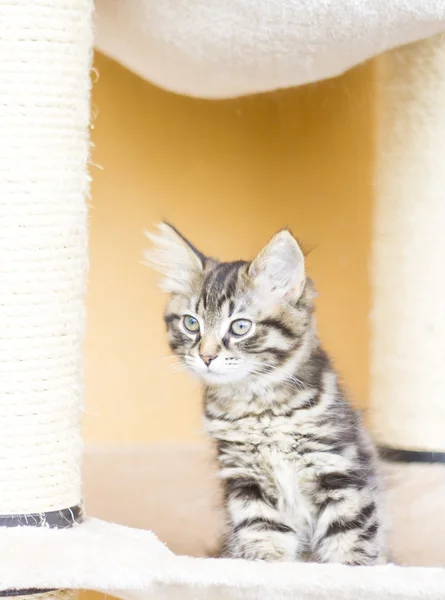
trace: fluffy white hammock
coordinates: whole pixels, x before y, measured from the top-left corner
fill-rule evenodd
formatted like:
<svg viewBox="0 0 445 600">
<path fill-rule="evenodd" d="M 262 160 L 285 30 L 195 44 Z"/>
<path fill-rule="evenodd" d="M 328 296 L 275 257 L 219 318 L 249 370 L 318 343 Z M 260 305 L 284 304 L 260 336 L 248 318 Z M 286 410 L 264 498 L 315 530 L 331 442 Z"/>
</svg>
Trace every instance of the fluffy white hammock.
<svg viewBox="0 0 445 600">
<path fill-rule="evenodd" d="M 105 591 L 124 599 L 156 598 L 317 599 L 445 598 L 445 570 L 438 568 L 387 567 L 361 568 L 331 565 L 263 564 L 179 557 L 163 546 L 152 533 L 88 519 L 70 529 L 10 526 L 23 524 L 69 524 L 81 500 L 81 456 L 80 417 L 83 394 L 82 355 L 85 280 L 87 267 L 87 216 L 90 90 L 93 0 L 0 0 L 0 526 L 0 588 L 10 591 L 65 588 L 69 591 L 40 592 L 41 596 L 71 596 L 79 588 Z M 390 53 L 378 60 L 378 119 L 373 274 L 374 292 L 372 368 L 372 412 L 381 444 L 414 451 L 445 452 L 445 329 L 444 308 L 445 212 L 445 44 L 440 35 Z M 98 46 L 145 77 L 171 89 L 195 95 L 223 97 L 293 85 L 333 75 L 388 48 L 427 37 L 444 29 L 445 5 L 441 0 L 338 0 L 330 2 L 302 0 L 101 0 L 97 1 Z M 444 511 L 419 516 L 438 539 L 445 540 Z M 445 505 L 444 486 L 429 493 L 443 495 L 428 506 Z M 431 562 L 445 566 L 444 544 Z"/>
</svg>

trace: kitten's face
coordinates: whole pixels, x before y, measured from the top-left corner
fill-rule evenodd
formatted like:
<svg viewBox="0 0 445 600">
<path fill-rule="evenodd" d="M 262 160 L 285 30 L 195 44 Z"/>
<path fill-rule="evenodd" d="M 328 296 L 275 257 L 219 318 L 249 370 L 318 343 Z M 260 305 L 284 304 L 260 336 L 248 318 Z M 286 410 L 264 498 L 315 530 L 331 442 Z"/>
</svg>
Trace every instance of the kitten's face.
<svg viewBox="0 0 445 600">
<path fill-rule="evenodd" d="M 270 377 L 279 370 L 284 370 L 287 361 L 301 344 L 310 321 L 311 305 L 309 294 L 304 294 L 305 280 L 303 255 L 295 239 L 286 231 L 278 233 L 252 263 L 241 261 L 229 263 L 220 263 L 201 254 L 172 227 L 162 223 L 159 236 L 150 236 L 155 244 L 155 250 L 149 257 L 164 275 L 163 286 L 170 294 L 165 315 L 171 349 L 184 363 L 188 369 L 209 385 L 221 385 L 242 380 L 252 381 L 262 377 Z"/>
</svg>

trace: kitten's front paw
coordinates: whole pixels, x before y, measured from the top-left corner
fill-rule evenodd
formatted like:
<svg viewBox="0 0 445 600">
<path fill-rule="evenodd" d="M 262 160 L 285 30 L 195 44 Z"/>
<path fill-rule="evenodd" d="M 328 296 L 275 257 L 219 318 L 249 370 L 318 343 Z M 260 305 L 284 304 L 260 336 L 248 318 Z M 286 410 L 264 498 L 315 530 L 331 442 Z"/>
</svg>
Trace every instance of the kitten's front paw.
<svg viewBox="0 0 445 600">
<path fill-rule="evenodd" d="M 297 541 L 293 535 L 274 532 L 253 533 L 248 531 L 248 535 L 237 535 L 229 541 L 228 548 L 228 556 L 232 558 L 239 558 L 249 560 L 274 562 L 279 561 L 291 561 L 296 559 L 298 550 Z"/>
</svg>

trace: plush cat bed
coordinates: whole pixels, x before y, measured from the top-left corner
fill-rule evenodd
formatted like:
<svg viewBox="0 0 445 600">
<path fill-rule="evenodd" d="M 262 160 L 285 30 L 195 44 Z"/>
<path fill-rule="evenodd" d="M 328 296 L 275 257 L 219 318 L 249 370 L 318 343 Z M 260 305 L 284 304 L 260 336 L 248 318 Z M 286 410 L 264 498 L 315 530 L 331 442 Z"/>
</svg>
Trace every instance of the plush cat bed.
<svg viewBox="0 0 445 600">
<path fill-rule="evenodd" d="M 222 521 L 219 514 L 219 495 L 212 452 L 206 444 L 162 443 L 136 447 L 95 446 L 87 449 L 85 457 L 85 499 L 90 514 L 135 527 L 152 529 L 162 541 L 149 531 L 92 519 L 69 530 L 58 530 L 18 528 L 0 531 L 0 579 L 2 587 L 18 588 L 25 582 L 28 587 L 85 588 L 111 594 L 125 600 L 153 597 L 174 600 L 206 598 L 248 600 L 258 599 L 321 600 L 361 600 L 404 599 L 440 600 L 445 597 L 445 569 L 438 568 L 387 566 L 369 568 L 297 563 L 272 564 L 199 558 L 215 550 Z M 399 516 L 391 536 L 397 558 L 405 564 L 445 566 L 445 537 L 437 535 L 445 521 L 430 520 L 429 515 L 433 509 L 438 515 L 445 502 L 445 481 L 437 471 L 422 480 L 421 511 L 415 477 L 403 477 L 403 482 L 389 479 L 391 513 Z M 185 554 L 193 555 L 198 558 L 181 556 Z"/>
<path fill-rule="evenodd" d="M 173 555 L 151 532 L 131 529 L 89 518 L 85 523 L 70 530 L 60 530 L 17 528 L 2 532 L 0 539 L 0 582 L 10 588 L 19 587 L 25 580 L 34 587 L 86 588 L 110 594 L 123 600 L 143 600 L 149 598 L 168 600 L 194 600 L 211 598 L 217 600 L 355 600 L 443 600 L 445 588 L 445 570 L 430 568 L 410 569 L 392 566 L 372 567 L 347 567 L 339 565 L 326 565 L 287 563 L 277 564 L 215 559 L 200 559 Z"/>
<path fill-rule="evenodd" d="M 386 50 L 430 36 L 445 29 L 445 3 L 435 0 L 335 0 L 330 2 L 312 0 L 143 0 L 96 0 L 96 47 L 146 79 L 162 87 L 179 93 L 208 98 L 224 98 L 298 85 L 334 76 Z"/>
</svg>

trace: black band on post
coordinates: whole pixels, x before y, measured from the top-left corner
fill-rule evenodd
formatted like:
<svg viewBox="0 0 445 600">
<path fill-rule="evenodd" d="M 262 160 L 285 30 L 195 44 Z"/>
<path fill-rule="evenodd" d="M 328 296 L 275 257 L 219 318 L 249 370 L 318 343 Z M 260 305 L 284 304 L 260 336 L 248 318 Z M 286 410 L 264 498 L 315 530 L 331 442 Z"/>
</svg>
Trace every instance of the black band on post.
<svg viewBox="0 0 445 600">
<path fill-rule="evenodd" d="M 84 515 L 82 504 L 70 508 L 42 513 L 7 515 L 0 515 L 0 527 L 5 527 L 9 528 L 16 527 L 45 527 L 57 529 L 66 529 L 72 527 L 74 524 L 82 522 Z M 43 593 L 54 591 L 54 589 L 26 589 L 24 590 L 0 590 L 0 597 L 30 596 Z"/>
<path fill-rule="evenodd" d="M 386 447 L 380 447 L 379 450 L 380 457 L 384 460 L 390 462 L 413 463 L 434 464 L 441 463 L 445 463 L 445 452 L 441 452 L 419 451 L 398 449 Z"/>
<path fill-rule="evenodd" d="M 28 589 L 26 590 L 14 590 L 0 591 L 0 597 L 12 597 L 33 595 L 45 593 L 55 591 L 54 589 Z"/>
<path fill-rule="evenodd" d="M 81 505 L 77 505 L 73 507 L 56 511 L 41 513 L 9 515 L 0 515 L 0 527 L 18 527 L 22 526 L 35 527 L 45 527 L 63 529 L 70 528 L 76 523 L 80 523 L 83 518 L 83 509 Z"/>
</svg>

